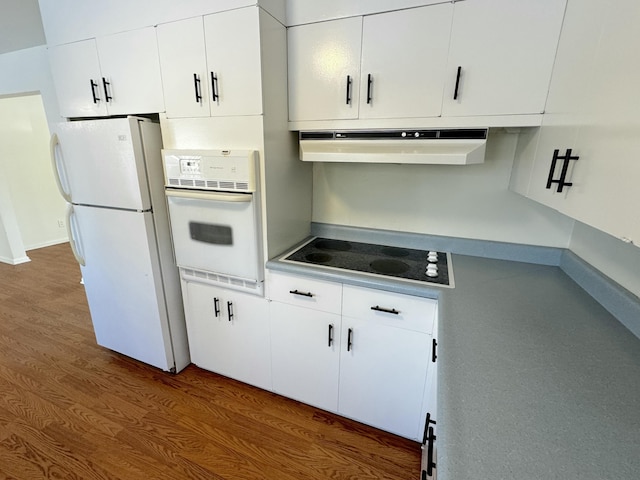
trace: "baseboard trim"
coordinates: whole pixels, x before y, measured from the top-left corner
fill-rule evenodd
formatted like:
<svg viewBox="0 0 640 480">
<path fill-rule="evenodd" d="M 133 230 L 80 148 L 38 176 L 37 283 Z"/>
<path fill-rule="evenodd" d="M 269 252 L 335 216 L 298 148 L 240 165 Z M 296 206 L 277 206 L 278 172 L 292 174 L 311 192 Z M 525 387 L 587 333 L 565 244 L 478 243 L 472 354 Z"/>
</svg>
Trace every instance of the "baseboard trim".
<svg viewBox="0 0 640 480">
<path fill-rule="evenodd" d="M 16 258 L 12 258 L 0 256 L 0 262 L 5 263 L 12 265 L 16 265 L 29 262 L 32 260 L 27 256 L 20 257 Z"/>
</svg>

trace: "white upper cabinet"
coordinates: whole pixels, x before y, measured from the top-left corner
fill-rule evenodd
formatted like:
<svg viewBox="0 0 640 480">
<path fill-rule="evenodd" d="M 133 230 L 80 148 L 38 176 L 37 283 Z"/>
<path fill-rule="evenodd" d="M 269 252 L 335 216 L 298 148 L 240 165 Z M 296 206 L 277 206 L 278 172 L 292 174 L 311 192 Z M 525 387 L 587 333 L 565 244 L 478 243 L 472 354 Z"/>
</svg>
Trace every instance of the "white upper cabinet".
<svg viewBox="0 0 640 480">
<path fill-rule="evenodd" d="M 630 46 L 640 44 L 640 33 L 634 26 L 640 19 L 640 13 L 634 0 L 619 1 L 614 10 L 596 0 L 569 3 L 558 52 L 542 128 L 521 136 L 511 181 L 513 190 L 593 227 L 625 240 L 640 244 L 640 217 L 637 212 L 640 196 L 637 181 L 640 176 L 640 140 L 639 97 L 633 93 L 640 82 L 640 57 L 630 54 Z M 570 148 L 573 159 L 567 160 L 563 185 L 559 185 L 566 160 L 559 158 L 552 173 L 553 156 L 556 149 L 562 158 Z"/>
<path fill-rule="evenodd" d="M 211 96 L 211 116 L 251 115 L 262 114 L 262 105 L 259 8 L 255 7 L 243 8 L 204 17 L 207 63 L 210 77 L 213 83 Z"/>
<path fill-rule="evenodd" d="M 110 115 L 116 115 L 136 113 L 155 113 L 164 111 L 164 106 L 155 28 L 150 27 L 123 33 L 97 38 L 96 40 L 102 73 L 108 83 L 106 90 L 110 97 L 107 102 L 107 108 Z"/>
<path fill-rule="evenodd" d="M 180 21 L 159 25 L 157 29 L 157 35 L 166 111 L 168 117 L 198 117 L 209 116 L 209 83 L 206 66 L 206 60 L 203 25 L 203 17 L 197 17 Z"/>
<path fill-rule="evenodd" d="M 171 118 L 209 116 L 256 115 L 262 113 L 262 102 L 259 10 L 256 6 L 239 9 L 158 25 L 157 32 L 167 117 Z"/>
<path fill-rule="evenodd" d="M 83 117 L 160 112 L 164 110 L 155 28 L 150 27 L 133 31 L 53 47 L 49 49 L 52 73 L 58 97 L 61 114 L 66 117 Z"/>
<path fill-rule="evenodd" d="M 290 120 L 295 121 L 367 118 L 369 119 L 436 116 L 440 115 L 452 10 L 451 3 L 361 17 L 355 17 L 289 28 L 289 86 Z"/>
<path fill-rule="evenodd" d="M 98 59 L 95 39 L 83 41 L 49 48 L 49 58 L 61 114 L 66 117 L 90 117 L 107 115 L 107 105 L 104 100 L 102 76 Z"/>
<path fill-rule="evenodd" d="M 442 98 L 453 4 L 447 3 L 433 6 L 368 16 L 364 17 L 363 26 L 359 118 L 369 118 L 428 117 L 439 116 L 441 112 Z"/>
<path fill-rule="evenodd" d="M 288 28 L 289 96 L 289 116 L 291 121 L 308 120 L 341 119 L 354 119 L 358 117 L 362 23 L 362 16 Z"/>
<path fill-rule="evenodd" d="M 413 126 L 494 126 L 539 125 L 544 108 L 559 35 L 562 24 L 566 0 L 514 1 L 508 0 L 465 0 L 289 27 L 289 96 L 291 129 L 332 127 L 347 128 Z M 462 117 L 484 117 L 484 120 L 466 120 Z M 384 123 L 384 119 L 397 121 Z"/>
<path fill-rule="evenodd" d="M 469 0 L 455 3 L 442 116 L 538 114 L 544 111 L 554 59 L 565 8 L 565 0 L 532 0 L 515 2 L 511 0 Z"/>
</svg>

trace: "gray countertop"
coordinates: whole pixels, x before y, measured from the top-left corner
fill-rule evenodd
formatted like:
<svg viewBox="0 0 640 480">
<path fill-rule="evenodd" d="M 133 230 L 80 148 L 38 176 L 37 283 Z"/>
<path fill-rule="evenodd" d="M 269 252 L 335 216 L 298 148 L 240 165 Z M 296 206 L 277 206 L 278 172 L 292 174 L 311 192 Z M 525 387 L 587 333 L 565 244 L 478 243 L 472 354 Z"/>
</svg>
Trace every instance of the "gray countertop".
<svg viewBox="0 0 640 480">
<path fill-rule="evenodd" d="M 439 299 L 438 360 L 437 470 L 439 480 L 498 479 L 520 480 L 533 479 L 628 480 L 640 478 L 640 340 L 557 266 L 454 254 L 453 261 L 456 288 L 411 288 L 388 281 L 378 282 L 356 275 L 328 274 L 312 267 L 298 267 L 275 260 L 268 262 L 267 268 L 353 284 Z"/>
<path fill-rule="evenodd" d="M 438 476 L 439 480 L 489 479 L 640 479 L 640 341 L 558 267 L 455 255 L 456 290 L 442 292 L 440 299 L 438 394 Z"/>
</svg>

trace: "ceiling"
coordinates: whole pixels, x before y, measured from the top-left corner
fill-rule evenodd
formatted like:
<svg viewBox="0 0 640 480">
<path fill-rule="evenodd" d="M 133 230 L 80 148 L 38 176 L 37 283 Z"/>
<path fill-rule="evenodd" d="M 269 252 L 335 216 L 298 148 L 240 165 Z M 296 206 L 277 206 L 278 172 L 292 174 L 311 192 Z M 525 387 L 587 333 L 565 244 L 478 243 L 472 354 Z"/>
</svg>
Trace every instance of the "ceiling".
<svg viewBox="0 0 640 480">
<path fill-rule="evenodd" d="M 0 54 L 37 46 L 44 45 L 46 41 L 42 24 L 38 0 L 0 0 L 0 44 Z"/>
</svg>

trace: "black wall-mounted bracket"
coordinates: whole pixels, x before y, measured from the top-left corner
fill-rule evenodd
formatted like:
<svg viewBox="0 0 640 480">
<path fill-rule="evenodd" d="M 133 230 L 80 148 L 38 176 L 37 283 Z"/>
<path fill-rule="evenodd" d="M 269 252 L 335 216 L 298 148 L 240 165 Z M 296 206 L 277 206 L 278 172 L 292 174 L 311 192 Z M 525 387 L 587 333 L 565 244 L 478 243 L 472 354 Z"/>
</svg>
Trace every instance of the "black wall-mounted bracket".
<svg viewBox="0 0 640 480">
<path fill-rule="evenodd" d="M 548 177 L 546 187 L 549 190 L 554 183 L 558 185 L 557 192 L 562 192 L 564 187 L 572 186 L 573 182 L 566 182 L 566 178 L 568 170 L 569 162 L 572 160 L 578 161 L 579 156 L 572 155 L 572 149 L 567 149 L 564 155 L 560 156 L 559 149 L 555 149 L 554 152 Z M 559 179 L 553 179 L 558 159 L 563 161 L 560 177 Z"/>
</svg>

